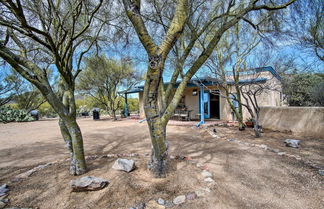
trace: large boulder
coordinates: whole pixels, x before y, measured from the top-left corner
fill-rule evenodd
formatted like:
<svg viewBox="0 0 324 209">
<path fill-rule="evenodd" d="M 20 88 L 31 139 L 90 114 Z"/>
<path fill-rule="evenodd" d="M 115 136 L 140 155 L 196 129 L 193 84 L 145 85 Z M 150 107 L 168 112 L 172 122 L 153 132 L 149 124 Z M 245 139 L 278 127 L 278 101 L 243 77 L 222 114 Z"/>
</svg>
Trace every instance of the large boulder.
<svg viewBox="0 0 324 209">
<path fill-rule="evenodd" d="M 300 140 L 292 139 L 287 139 L 283 142 L 285 143 L 287 147 L 299 148 L 300 144 Z"/>
<path fill-rule="evenodd" d="M 127 172 L 132 172 L 130 171 L 134 170 L 135 166 L 135 162 L 132 160 L 125 159 L 119 158 L 118 158 L 115 162 L 113 166 L 112 167 L 113 169 L 118 170 L 119 170 Z"/>
<path fill-rule="evenodd" d="M 91 176 L 86 176 L 78 179 L 72 180 L 71 180 L 70 184 L 72 188 L 72 191 L 78 192 L 87 191 L 94 191 L 102 189 L 110 183 L 106 180 L 102 178 L 99 178 Z"/>
</svg>

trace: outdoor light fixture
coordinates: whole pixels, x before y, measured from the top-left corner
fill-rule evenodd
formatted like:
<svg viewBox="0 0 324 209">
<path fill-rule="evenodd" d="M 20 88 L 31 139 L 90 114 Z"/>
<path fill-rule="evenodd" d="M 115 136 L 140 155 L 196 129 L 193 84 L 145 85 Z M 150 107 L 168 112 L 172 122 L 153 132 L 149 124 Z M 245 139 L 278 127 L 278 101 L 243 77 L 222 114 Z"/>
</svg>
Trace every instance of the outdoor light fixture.
<svg viewBox="0 0 324 209">
<path fill-rule="evenodd" d="M 194 89 L 192 93 L 193 96 L 197 96 L 198 94 L 198 90 L 196 89 Z"/>
</svg>

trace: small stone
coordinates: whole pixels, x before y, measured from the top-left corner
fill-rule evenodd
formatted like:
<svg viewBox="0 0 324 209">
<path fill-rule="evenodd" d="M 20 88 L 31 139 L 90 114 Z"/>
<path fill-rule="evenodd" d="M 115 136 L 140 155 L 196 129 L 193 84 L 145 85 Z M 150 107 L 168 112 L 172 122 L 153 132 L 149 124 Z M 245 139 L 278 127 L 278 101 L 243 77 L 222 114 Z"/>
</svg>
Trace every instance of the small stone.
<svg viewBox="0 0 324 209">
<path fill-rule="evenodd" d="M 272 149 L 271 151 L 275 153 L 279 153 L 281 151 L 278 149 Z"/>
<path fill-rule="evenodd" d="M 0 186 L 0 196 L 4 196 L 9 190 L 7 184 L 4 184 Z"/>
<path fill-rule="evenodd" d="M 195 192 L 197 196 L 198 197 L 202 197 L 206 195 L 207 191 L 206 191 L 202 189 L 196 191 Z"/>
<path fill-rule="evenodd" d="M 192 193 L 188 193 L 186 196 L 186 199 L 189 200 L 193 200 L 197 198 L 197 194 L 194 192 L 190 192 Z"/>
<path fill-rule="evenodd" d="M 173 199 L 173 202 L 176 206 L 177 205 L 184 203 L 186 199 L 186 196 L 184 195 L 179 195 L 181 196 L 177 196 L 177 197 Z"/>
<path fill-rule="evenodd" d="M 135 162 L 132 160 L 125 159 L 119 158 L 115 161 L 115 162 L 113 166 L 112 167 L 113 169 L 118 170 L 129 172 L 132 172 L 130 171 L 134 170 L 135 166 Z"/>
<path fill-rule="evenodd" d="M 267 150 L 268 148 L 268 146 L 264 144 L 262 144 L 261 143 L 260 148 Z"/>
<path fill-rule="evenodd" d="M 211 182 L 209 183 L 215 182 L 214 179 L 213 179 L 209 177 L 207 178 L 205 178 L 204 181 L 207 182 Z"/>
<path fill-rule="evenodd" d="M 135 208 L 138 209 L 145 209 L 146 205 L 145 203 L 140 203 L 138 204 L 137 204 Z"/>
<path fill-rule="evenodd" d="M 298 148 L 299 148 L 300 144 L 300 140 L 292 139 L 287 139 L 283 142 L 285 143 L 287 147 Z"/>
<path fill-rule="evenodd" d="M 161 198 L 160 197 L 157 201 L 157 203 L 161 205 L 165 205 L 165 200 Z"/>
<path fill-rule="evenodd" d="M 2 194 L 0 194 L 0 201 L 2 201 L 9 195 L 5 193 L 4 193 Z"/>
<path fill-rule="evenodd" d="M 18 181 L 21 179 L 25 179 L 29 177 L 34 173 L 41 170 L 46 168 L 52 165 L 54 163 L 46 163 L 48 164 L 39 165 L 30 170 L 27 171 L 16 176 L 15 180 Z"/>
<path fill-rule="evenodd" d="M 9 199 L 4 199 L 0 200 L 1 201 L 4 203 L 7 203 L 5 204 L 9 203 Z"/>
<path fill-rule="evenodd" d="M 159 204 L 154 200 L 150 200 L 152 201 L 149 201 L 146 205 L 145 209 L 165 209 L 165 207 Z"/>
<path fill-rule="evenodd" d="M 98 156 L 97 155 L 91 155 L 93 156 L 88 156 L 87 155 L 86 160 L 94 160 L 98 158 Z"/>
<path fill-rule="evenodd" d="M 236 141 L 236 139 L 232 138 L 228 139 L 229 142 Z"/>
<path fill-rule="evenodd" d="M 213 175 L 209 172 L 205 170 L 204 169 L 201 173 L 202 176 L 207 177 L 213 177 Z"/>
<path fill-rule="evenodd" d="M 283 152 L 278 152 L 277 154 L 281 156 L 285 155 L 287 153 Z"/>
<path fill-rule="evenodd" d="M 324 176 L 324 169 L 319 169 L 318 171 L 321 176 Z"/>
<path fill-rule="evenodd" d="M 102 189 L 110 183 L 107 180 L 100 178 L 89 176 L 85 176 L 75 180 L 71 180 L 70 184 L 72 188 L 72 191 L 76 192 L 89 191 L 94 191 Z"/>
<path fill-rule="evenodd" d="M 166 201 L 165 205 L 163 205 L 167 208 L 171 208 L 174 207 L 174 203 L 171 201 Z"/>
<path fill-rule="evenodd" d="M 0 209 L 3 209 L 6 205 L 7 204 L 1 201 L 0 202 Z"/>
</svg>

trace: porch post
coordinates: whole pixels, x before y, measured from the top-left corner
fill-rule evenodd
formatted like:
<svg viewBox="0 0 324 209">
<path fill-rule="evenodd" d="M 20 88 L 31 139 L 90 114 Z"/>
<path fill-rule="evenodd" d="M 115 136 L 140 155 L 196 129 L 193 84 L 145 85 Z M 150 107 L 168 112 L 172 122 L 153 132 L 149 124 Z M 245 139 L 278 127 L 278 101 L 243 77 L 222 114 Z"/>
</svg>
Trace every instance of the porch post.
<svg viewBox="0 0 324 209">
<path fill-rule="evenodd" d="M 128 111 L 129 113 L 128 107 L 127 94 L 126 92 L 125 95 L 125 113 L 124 111 L 125 117 L 128 117 Z"/>
<path fill-rule="evenodd" d="M 198 127 L 203 124 L 205 123 L 204 120 L 204 86 L 202 85 L 200 85 L 200 98 L 199 96 L 200 102 L 200 121 L 196 126 Z"/>
</svg>

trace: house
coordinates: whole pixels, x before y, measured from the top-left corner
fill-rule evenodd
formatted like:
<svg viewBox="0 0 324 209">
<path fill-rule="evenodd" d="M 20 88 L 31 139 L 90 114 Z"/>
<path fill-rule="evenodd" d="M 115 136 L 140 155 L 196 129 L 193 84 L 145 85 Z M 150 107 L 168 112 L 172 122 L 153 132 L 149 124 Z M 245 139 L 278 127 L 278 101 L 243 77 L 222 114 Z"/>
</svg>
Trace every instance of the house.
<svg viewBox="0 0 324 209">
<path fill-rule="evenodd" d="M 228 103 L 226 97 L 224 97 L 225 93 L 220 81 L 214 78 L 196 78 L 189 81 L 177 109 L 186 110 L 191 120 L 217 119 L 222 120 L 235 120 L 235 116 Z M 240 73 L 240 78 L 239 83 L 242 85 L 264 85 L 277 87 L 275 89 L 271 89 L 264 91 L 259 95 L 257 97 L 259 106 L 282 106 L 282 98 L 280 76 L 272 67 L 261 67 L 263 68 L 258 68 L 245 72 Z M 143 104 L 143 94 L 144 86 L 138 86 L 124 93 L 127 99 L 127 94 L 135 93 L 139 94 L 140 117 L 145 118 Z M 234 79 L 230 76 L 227 77 L 227 84 L 233 94 L 230 96 L 235 97 L 234 85 Z M 247 110 L 243 107 L 243 115 L 245 119 L 250 117 Z M 231 98 L 231 100 L 237 108 L 237 102 Z M 180 81 L 175 84 L 175 91 L 180 82 Z M 203 109 L 204 117 L 201 117 L 201 109 Z"/>
</svg>

